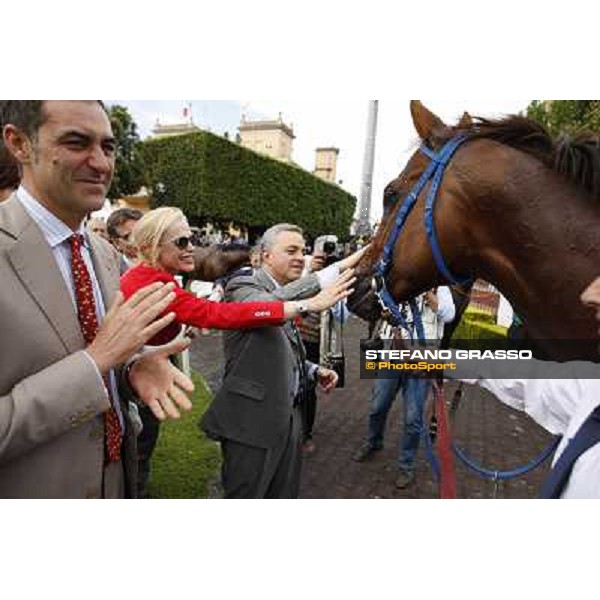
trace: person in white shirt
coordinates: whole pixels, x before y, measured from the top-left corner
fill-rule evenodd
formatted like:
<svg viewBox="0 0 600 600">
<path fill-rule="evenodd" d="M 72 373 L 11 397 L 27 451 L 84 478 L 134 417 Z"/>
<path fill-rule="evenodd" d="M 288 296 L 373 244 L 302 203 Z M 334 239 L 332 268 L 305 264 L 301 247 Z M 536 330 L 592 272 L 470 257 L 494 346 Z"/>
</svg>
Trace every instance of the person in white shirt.
<svg viewBox="0 0 600 600">
<path fill-rule="evenodd" d="M 430 380 L 408 375 L 394 378 L 385 378 L 386 372 L 380 371 L 381 376 L 376 379 L 372 391 L 372 407 L 369 417 L 369 429 L 367 439 L 353 455 L 353 460 L 360 462 L 370 459 L 375 453 L 383 448 L 384 432 L 388 414 L 392 404 L 399 391 L 402 391 L 403 400 L 404 425 L 399 444 L 398 472 L 395 484 L 398 489 L 405 489 L 414 483 L 416 476 L 415 470 L 416 456 L 423 427 L 423 413 L 425 404 L 431 385 Z M 424 293 L 417 298 L 417 306 L 420 312 L 426 339 L 439 341 L 443 334 L 444 324 L 453 320 L 455 315 L 455 305 L 448 287 L 442 286 Z M 408 331 L 390 331 L 386 331 L 382 336 L 408 337 Z M 407 320 L 410 328 L 413 323 L 413 319 L 410 315 Z"/>
<path fill-rule="evenodd" d="M 600 379 L 559 379 L 561 374 L 568 374 L 573 367 L 573 363 L 554 363 L 551 368 L 557 379 L 532 378 L 526 379 L 464 379 L 468 383 L 476 383 L 492 392 L 501 401 L 512 407 L 525 412 L 552 434 L 563 436 L 553 459 L 553 469 L 547 481 L 542 487 L 542 497 L 555 498 L 600 498 Z M 600 323 L 600 278 L 596 278 L 581 295 L 582 302 L 596 311 L 596 318 Z M 573 451 L 573 441 L 584 423 L 589 434 L 587 449 L 579 453 Z M 534 361 L 533 367 L 548 369 L 548 362 Z M 564 469 L 563 478 L 557 478 L 557 469 Z M 568 453 L 571 455 L 568 464 L 564 464 Z"/>
</svg>

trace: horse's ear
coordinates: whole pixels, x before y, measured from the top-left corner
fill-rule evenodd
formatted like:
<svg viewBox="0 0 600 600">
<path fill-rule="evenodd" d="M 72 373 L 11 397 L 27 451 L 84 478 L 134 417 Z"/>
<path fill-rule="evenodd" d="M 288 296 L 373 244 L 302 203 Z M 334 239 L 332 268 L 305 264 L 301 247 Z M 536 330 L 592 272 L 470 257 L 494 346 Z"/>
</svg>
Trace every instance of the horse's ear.
<svg viewBox="0 0 600 600">
<path fill-rule="evenodd" d="M 441 119 L 430 111 L 418 100 L 412 100 L 410 104 L 411 113 L 414 125 L 421 139 L 433 142 L 439 139 L 447 139 L 450 133 L 449 127 L 444 124 Z"/>
<path fill-rule="evenodd" d="M 458 123 L 457 127 L 467 129 L 471 127 L 473 122 L 472 119 L 471 115 L 469 113 L 465 111 L 462 116 Z"/>
</svg>

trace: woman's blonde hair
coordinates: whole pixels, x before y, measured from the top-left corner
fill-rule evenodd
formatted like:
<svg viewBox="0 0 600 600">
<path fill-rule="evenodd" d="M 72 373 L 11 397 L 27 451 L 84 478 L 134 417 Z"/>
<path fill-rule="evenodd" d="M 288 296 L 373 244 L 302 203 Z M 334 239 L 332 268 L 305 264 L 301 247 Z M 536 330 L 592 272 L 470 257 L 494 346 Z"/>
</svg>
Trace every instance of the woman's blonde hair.
<svg viewBox="0 0 600 600">
<path fill-rule="evenodd" d="M 132 232 L 133 243 L 137 246 L 139 259 L 154 266 L 157 266 L 160 245 L 163 241 L 164 234 L 174 225 L 180 222 L 187 223 L 187 219 L 180 209 L 172 207 L 162 207 L 150 211 L 143 216 L 136 224 Z"/>
</svg>

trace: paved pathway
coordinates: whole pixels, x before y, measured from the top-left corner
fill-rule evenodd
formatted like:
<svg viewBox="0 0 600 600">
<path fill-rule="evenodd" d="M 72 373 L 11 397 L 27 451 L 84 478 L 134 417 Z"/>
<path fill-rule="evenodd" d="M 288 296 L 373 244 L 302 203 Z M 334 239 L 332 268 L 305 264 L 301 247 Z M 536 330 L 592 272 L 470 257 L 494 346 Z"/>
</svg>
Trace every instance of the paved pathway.
<svg viewBox="0 0 600 600">
<path fill-rule="evenodd" d="M 358 378 L 359 342 L 361 335 L 366 335 L 366 325 L 352 316 L 345 331 L 346 364 L 346 388 L 319 396 L 314 438 L 317 450 L 304 459 L 301 498 L 437 498 L 437 490 L 431 479 L 430 470 L 421 450 L 419 455 L 416 484 L 403 492 L 394 488 L 398 442 L 401 420 L 400 402 L 395 402 L 389 415 L 385 448 L 370 461 L 359 464 L 351 460 L 352 454 L 361 443 L 366 431 L 372 381 Z M 453 433 L 456 440 L 472 458 L 489 468 L 510 469 L 525 463 L 538 454 L 549 442 L 550 436 L 526 416 L 503 405 L 487 392 L 470 386 L 454 418 Z M 548 466 L 544 465 L 526 476 L 497 486 L 473 474 L 458 462 L 456 470 L 459 498 L 535 498 Z M 213 390 L 218 388 L 222 369 L 221 333 L 212 332 L 206 336 L 200 336 L 192 345 L 192 367 L 201 372 Z M 456 384 L 447 384 L 447 398 L 451 397 Z"/>
</svg>

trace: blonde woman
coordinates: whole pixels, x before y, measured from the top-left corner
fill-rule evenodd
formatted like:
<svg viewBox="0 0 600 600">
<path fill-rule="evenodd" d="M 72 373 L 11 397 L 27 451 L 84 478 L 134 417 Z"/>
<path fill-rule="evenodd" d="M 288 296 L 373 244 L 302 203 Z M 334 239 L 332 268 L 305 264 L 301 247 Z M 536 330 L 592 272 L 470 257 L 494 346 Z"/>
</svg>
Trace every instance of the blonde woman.
<svg viewBox="0 0 600 600">
<path fill-rule="evenodd" d="M 200 328 L 233 329 L 251 328 L 281 324 L 284 320 L 297 316 L 300 312 L 325 310 L 351 293 L 352 270 L 348 269 L 331 285 L 312 298 L 299 302 L 293 301 L 283 302 L 279 301 L 232 303 L 214 303 L 197 297 L 176 285 L 176 298 L 166 311 L 175 313 L 175 320 L 149 342 L 155 345 L 164 344 L 178 335 L 182 325 L 190 325 Z M 136 223 L 133 232 L 133 242 L 139 249 L 139 263 L 124 274 L 121 279 L 121 289 L 126 299 L 143 287 L 156 282 L 176 282 L 174 274 L 194 271 L 192 232 L 184 215 L 178 208 L 162 207 L 149 212 Z"/>
</svg>

